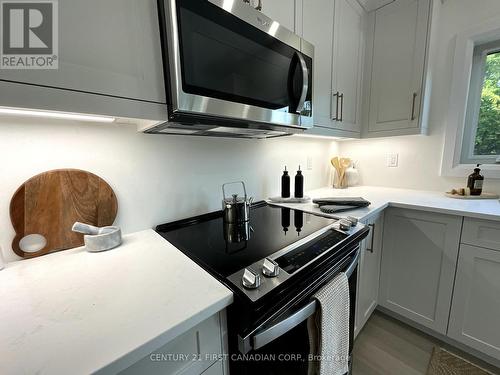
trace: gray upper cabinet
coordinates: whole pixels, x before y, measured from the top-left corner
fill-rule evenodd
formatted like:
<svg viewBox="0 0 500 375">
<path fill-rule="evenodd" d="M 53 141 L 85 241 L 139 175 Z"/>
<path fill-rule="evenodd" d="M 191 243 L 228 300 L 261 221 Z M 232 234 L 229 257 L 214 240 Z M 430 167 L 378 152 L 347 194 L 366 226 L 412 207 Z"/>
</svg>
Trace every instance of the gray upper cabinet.
<svg viewBox="0 0 500 375">
<path fill-rule="evenodd" d="M 354 0 L 335 0 L 333 63 L 332 84 L 333 91 L 331 107 L 337 120 L 333 124 L 334 128 L 344 131 L 351 132 L 354 137 L 359 136 L 361 125 L 361 99 L 364 40 L 364 31 L 365 13 L 361 6 Z"/>
<path fill-rule="evenodd" d="M 446 334 L 452 294 L 458 251 L 462 221 L 462 217 L 412 210 L 407 210 L 391 208 L 385 214 L 383 248 L 381 267 L 379 303 L 384 307 L 422 325 L 442 334 Z"/>
<path fill-rule="evenodd" d="M 500 360 L 500 325 L 498 320 L 500 316 L 500 251 L 467 245 L 461 245 L 457 271 L 448 331 L 448 336 L 462 343 Z"/>
<path fill-rule="evenodd" d="M 302 10 L 302 36 L 315 46 L 313 95 L 314 101 L 313 108 L 314 128 L 307 133 L 315 134 L 348 137 L 360 137 L 361 107 L 362 70 L 364 43 L 364 28 L 365 12 L 355 0 L 337 0 L 333 1 L 319 0 L 304 0 Z"/>
<path fill-rule="evenodd" d="M 262 0 L 262 13 L 269 17 L 273 20 L 279 23 L 285 27 L 292 31 L 296 31 L 295 24 L 295 13 L 296 1 L 292 0 Z"/>
<path fill-rule="evenodd" d="M 315 126 L 332 127 L 334 122 L 332 113 L 331 100 L 333 94 L 332 87 L 333 31 L 333 24 L 335 8 L 335 2 L 330 0 L 304 0 L 302 19 L 303 30 L 302 34 L 303 38 L 313 44 L 315 48 L 314 55 L 314 64 L 313 69 L 314 73 L 313 92 L 313 117 Z M 317 26 L 322 24 L 322 28 Z"/>
<path fill-rule="evenodd" d="M 55 70 L 0 70 L 0 81 L 6 81 L 15 92 L 11 98 L 2 98 L 0 105 L 21 106 L 30 106 L 36 108 L 83 112 L 92 112 L 100 114 L 133 115 L 131 110 L 120 110 L 127 107 L 125 100 L 130 100 L 161 104 L 166 103 L 156 0 L 66 0 L 59 2 L 59 68 Z M 104 113 L 96 99 L 81 94 L 88 94 L 106 96 L 110 112 L 115 108 L 117 113 Z M 58 108 L 58 101 L 65 102 L 64 98 L 58 100 L 58 96 L 71 95 L 75 101 L 85 102 L 72 106 L 70 99 L 63 108 Z M 137 115 L 147 116 L 147 105 L 142 108 L 138 107 Z M 13 97 L 25 98 L 24 102 L 17 105 Z M 47 88 L 47 90 L 34 92 L 37 87 Z M 42 91 L 47 98 L 36 98 Z M 19 84 L 29 84 L 33 88 L 23 87 Z M 2 83 L 2 88 L 7 88 L 7 83 Z M 111 98 L 115 98 L 115 104 Z"/>
<path fill-rule="evenodd" d="M 367 51 L 368 90 L 367 123 L 365 127 L 363 136 L 372 137 L 414 134 L 424 133 L 426 129 L 426 117 L 427 111 L 424 98 L 428 94 L 429 86 L 426 87 L 427 62 L 429 58 L 430 29 L 432 0 L 397 0 L 371 13 L 369 19 L 368 35 L 370 35 Z"/>
</svg>

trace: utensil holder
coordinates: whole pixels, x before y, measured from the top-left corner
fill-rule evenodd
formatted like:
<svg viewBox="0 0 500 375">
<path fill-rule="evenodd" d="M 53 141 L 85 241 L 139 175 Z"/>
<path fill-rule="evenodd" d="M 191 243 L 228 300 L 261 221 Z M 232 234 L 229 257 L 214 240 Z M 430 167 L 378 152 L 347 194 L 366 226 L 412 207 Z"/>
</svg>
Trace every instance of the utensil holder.
<svg viewBox="0 0 500 375">
<path fill-rule="evenodd" d="M 341 179 L 339 174 L 337 170 L 334 169 L 333 180 L 333 187 L 336 189 L 344 189 L 348 187 L 347 184 L 347 180 L 345 172 Z"/>
</svg>

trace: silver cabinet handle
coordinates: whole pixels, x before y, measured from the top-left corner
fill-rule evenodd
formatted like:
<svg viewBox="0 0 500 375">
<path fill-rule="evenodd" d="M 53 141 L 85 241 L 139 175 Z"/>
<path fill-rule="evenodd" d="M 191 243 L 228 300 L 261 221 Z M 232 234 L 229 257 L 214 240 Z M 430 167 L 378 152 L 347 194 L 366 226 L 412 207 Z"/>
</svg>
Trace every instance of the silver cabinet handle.
<svg viewBox="0 0 500 375">
<path fill-rule="evenodd" d="M 338 121 L 339 117 L 339 98 L 340 94 L 337 90 L 337 92 L 333 93 L 333 97 L 337 98 L 336 99 L 336 105 L 335 116 L 331 118 L 333 119 L 331 120 Z"/>
<path fill-rule="evenodd" d="M 413 93 L 412 103 L 411 116 L 411 121 L 414 121 L 415 119 L 415 107 L 416 103 L 417 93 Z"/>
<path fill-rule="evenodd" d="M 297 107 L 296 111 L 299 113 L 302 112 L 306 98 L 309 86 L 309 71 L 305 60 L 302 54 L 297 52 L 296 53 L 297 55 L 301 66 L 303 81 L 302 90 L 301 94 Z"/>
<path fill-rule="evenodd" d="M 263 329 L 252 336 L 252 333 L 244 338 L 240 336 L 238 338 L 238 343 L 239 351 L 244 354 L 248 353 L 251 349 L 256 350 L 261 348 L 272 341 L 273 341 L 297 326 L 315 313 L 319 303 L 314 299 L 284 319 L 269 327 Z M 358 264 L 360 256 L 360 250 L 358 246 L 355 257 L 344 272 L 349 279 L 351 277 Z"/>
<path fill-rule="evenodd" d="M 375 232 L 374 234 L 375 224 L 368 224 L 368 225 L 371 229 L 371 235 L 370 246 L 365 249 L 371 253 L 375 252 L 374 251 L 373 247 L 374 245 L 374 238 Z"/>
<path fill-rule="evenodd" d="M 344 93 L 342 93 L 341 95 L 340 93 L 341 107 L 340 113 L 340 117 L 339 121 L 342 122 L 343 120 L 343 113 L 344 97 Z"/>
</svg>

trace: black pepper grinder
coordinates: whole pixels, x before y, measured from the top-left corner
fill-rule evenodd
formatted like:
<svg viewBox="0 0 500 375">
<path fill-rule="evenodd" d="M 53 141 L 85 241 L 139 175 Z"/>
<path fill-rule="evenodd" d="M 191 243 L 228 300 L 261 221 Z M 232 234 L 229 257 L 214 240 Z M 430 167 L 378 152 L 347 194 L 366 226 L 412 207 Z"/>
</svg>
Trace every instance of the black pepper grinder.
<svg viewBox="0 0 500 375">
<path fill-rule="evenodd" d="M 477 164 L 477 166 L 472 174 L 468 176 L 467 185 L 467 186 L 470 190 L 470 194 L 476 196 L 481 195 L 483 186 L 484 178 L 485 177 L 480 174 L 480 167 L 479 169 L 480 164 Z"/>
<path fill-rule="evenodd" d="M 281 179 L 281 197 L 284 198 L 289 198 L 290 196 L 290 177 L 286 168 L 286 165 Z"/>
<path fill-rule="evenodd" d="M 303 198 L 304 196 L 304 177 L 301 170 L 299 164 L 299 168 L 295 177 L 295 189 L 294 194 L 295 198 Z"/>
</svg>

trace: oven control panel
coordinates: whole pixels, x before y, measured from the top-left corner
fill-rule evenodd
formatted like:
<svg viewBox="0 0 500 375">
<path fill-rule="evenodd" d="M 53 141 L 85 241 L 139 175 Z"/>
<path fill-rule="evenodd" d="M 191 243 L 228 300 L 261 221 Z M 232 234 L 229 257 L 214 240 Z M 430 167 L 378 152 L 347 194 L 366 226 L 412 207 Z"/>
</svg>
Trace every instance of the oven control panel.
<svg viewBox="0 0 500 375">
<path fill-rule="evenodd" d="M 320 231 L 300 240 L 264 259 L 260 260 L 229 276 L 228 279 L 231 283 L 246 294 L 253 303 L 277 287 L 288 279 L 294 276 L 296 272 L 306 267 L 311 264 L 320 257 L 340 246 L 357 232 L 365 228 L 365 226 L 354 221 L 342 219 L 327 227 Z"/>
</svg>

